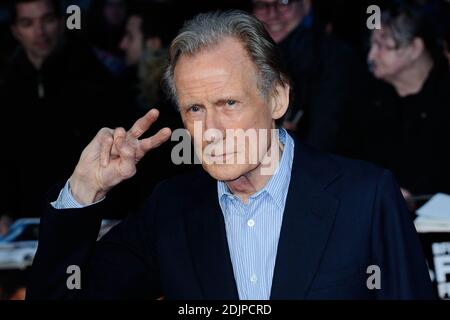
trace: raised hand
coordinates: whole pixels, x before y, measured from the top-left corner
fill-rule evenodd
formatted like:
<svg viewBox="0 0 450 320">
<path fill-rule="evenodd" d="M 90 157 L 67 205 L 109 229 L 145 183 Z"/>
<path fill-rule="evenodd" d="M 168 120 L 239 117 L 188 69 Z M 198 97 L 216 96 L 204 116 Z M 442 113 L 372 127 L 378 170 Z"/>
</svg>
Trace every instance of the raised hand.
<svg viewBox="0 0 450 320">
<path fill-rule="evenodd" d="M 138 140 L 150 127 L 157 119 L 159 115 L 158 110 L 152 109 L 144 116 L 136 121 L 130 130 L 127 131 L 123 128 L 109 129 L 111 128 L 102 128 L 95 137 L 83 151 L 74 172 L 69 180 L 72 196 L 81 204 L 86 205 L 91 204 L 105 197 L 108 191 L 121 182 L 133 176 L 136 172 L 136 165 L 144 156 L 149 151 L 159 146 L 170 138 L 171 132 L 170 128 L 164 128 L 154 135 L 149 138 Z"/>
</svg>

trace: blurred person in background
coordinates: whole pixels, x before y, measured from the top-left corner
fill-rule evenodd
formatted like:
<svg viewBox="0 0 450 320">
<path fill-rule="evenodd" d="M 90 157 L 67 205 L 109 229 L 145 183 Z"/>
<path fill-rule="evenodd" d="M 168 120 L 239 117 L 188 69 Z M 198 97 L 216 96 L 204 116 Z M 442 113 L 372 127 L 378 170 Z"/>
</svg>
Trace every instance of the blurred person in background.
<svg viewBox="0 0 450 320">
<path fill-rule="evenodd" d="M 182 23 L 174 15 L 176 8 L 169 4 L 161 3 L 151 3 L 147 1 L 135 1 L 130 7 L 130 12 L 127 22 L 124 35 L 120 43 L 120 49 L 124 52 L 127 68 L 121 79 L 121 90 L 125 92 L 126 97 L 127 117 L 122 119 L 126 126 L 131 126 L 136 118 L 141 117 L 152 108 L 156 108 L 160 111 L 158 123 L 149 130 L 149 135 L 154 134 L 164 127 L 177 128 L 183 127 L 180 115 L 176 108 L 166 97 L 162 89 L 161 82 L 164 70 L 167 64 L 167 47 Z M 156 184 L 162 180 L 185 171 L 188 167 L 174 165 L 171 159 L 171 151 L 176 142 L 161 146 L 161 152 L 150 154 L 148 158 L 143 159 L 138 173 L 135 180 L 126 181 L 125 187 L 119 186 L 119 191 L 113 191 L 126 196 L 131 204 L 123 208 L 123 212 L 129 212 L 137 209 L 146 198 Z M 158 163 L 161 168 L 157 172 L 150 170 L 152 163 Z M 171 20 L 170 24 L 164 23 Z"/>
<path fill-rule="evenodd" d="M 286 69 L 293 83 L 293 100 L 284 125 L 287 129 L 296 130 L 298 134 L 304 141 L 320 150 L 331 152 L 336 151 L 341 128 L 350 106 L 358 102 L 360 67 L 359 61 L 352 48 L 346 44 L 332 33 L 330 28 L 325 28 L 322 24 L 319 17 L 315 14 L 312 0 L 253 0 L 253 13 L 265 26 L 270 35 L 278 44 L 282 54 Z"/>
<path fill-rule="evenodd" d="M 111 119 L 101 115 L 100 108 L 106 108 L 114 114 L 114 91 L 109 76 L 86 44 L 64 32 L 65 23 L 60 13 L 59 2 L 54 0 L 15 0 L 11 5 L 11 32 L 19 44 L 6 73 L 4 85 L 0 87 L 0 98 L 2 102 L 2 134 L 8 137 L 5 150 L 15 156 L 11 160 L 1 157 L 0 186 L 0 214 L 9 214 L 13 217 L 32 216 L 38 213 L 39 202 L 33 200 L 19 201 L 18 197 L 27 189 L 32 188 L 37 192 L 32 194 L 38 199 L 56 182 L 67 174 L 66 167 L 68 163 L 76 163 L 76 152 L 92 137 L 99 125 L 111 124 Z M 33 161 L 26 160 L 31 153 Z M 61 135 L 66 140 L 60 144 Z M 31 149 L 26 152 L 24 144 Z M 20 122 L 20 130 L 16 127 Z"/>
<path fill-rule="evenodd" d="M 124 70 L 125 66 L 122 53 L 119 49 L 119 43 L 124 33 L 127 16 L 128 7 L 125 0 L 96 0 L 91 2 L 88 15 L 88 36 L 89 42 L 93 45 L 95 54 L 102 63 L 109 71 L 112 75 L 119 76 Z"/>
<path fill-rule="evenodd" d="M 126 80 L 130 85 L 132 93 L 136 98 L 137 108 L 143 111 L 149 111 L 149 105 L 156 105 L 164 100 L 163 94 L 160 89 L 161 85 L 161 80 L 165 65 L 167 64 L 167 47 L 173 35 L 181 25 L 172 20 L 169 27 L 164 22 L 171 18 L 171 6 L 163 4 L 151 3 L 141 1 L 136 3 L 131 9 L 127 22 L 124 35 L 120 42 L 119 47 L 124 52 L 127 69 L 127 73 Z M 137 118 L 134 114 L 132 119 Z"/>
<path fill-rule="evenodd" d="M 366 120 L 354 123 L 361 126 L 353 136 L 359 140 L 363 156 L 368 160 L 373 161 L 392 170 L 398 180 L 405 198 L 411 202 L 410 208 L 414 208 L 413 195 L 426 195 L 442 192 L 450 193 L 450 160 L 447 148 L 450 138 L 450 130 L 448 125 L 450 121 L 450 74 L 445 60 L 442 56 L 442 49 L 438 47 L 438 39 L 430 17 L 423 6 L 405 1 L 398 1 L 382 12 L 381 29 L 372 31 L 371 48 L 367 58 L 375 79 L 370 93 L 368 109 L 361 110 Z"/>
</svg>

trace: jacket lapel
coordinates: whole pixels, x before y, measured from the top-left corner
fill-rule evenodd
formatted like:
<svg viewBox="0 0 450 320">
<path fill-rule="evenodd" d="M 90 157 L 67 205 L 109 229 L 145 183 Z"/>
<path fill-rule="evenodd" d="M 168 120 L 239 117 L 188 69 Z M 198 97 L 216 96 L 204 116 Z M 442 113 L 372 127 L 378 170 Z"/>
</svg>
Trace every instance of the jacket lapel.
<svg viewBox="0 0 450 320">
<path fill-rule="evenodd" d="M 280 234 L 271 293 L 271 299 L 301 299 L 305 298 L 312 280 L 318 268 L 334 222 L 335 214 L 340 202 L 332 195 L 327 193 L 325 189 L 328 185 L 339 177 L 339 167 L 331 158 L 318 154 L 295 139 L 294 159 L 289 190 Z M 229 252 L 223 215 L 218 202 L 216 181 L 204 173 L 200 181 L 192 182 L 195 187 L 206 191 L 198 201 L 192 204 L 192 208 L 186 208 L 187 215 L 185 220 L 188 240 L 194 265 L 205 299 L 213 299 L 234 300 L 239 299 Z"/>
<path fill-rule="evenodd" d="M 323 189 L 339 176 L 339 167 L 331 158 L 318 154 L 308 147 L 295 140 L 294 159 L 290 183 L 280 235 L 271 292 L 271 299 L 304 299 L 310 285 L 319 266 L 322 255 L 327 243 L 334 222 L 335 214 L 339 204 L 338 200 Z"/>
<path fill-rule="evenodd" d="M 186 210 L 186 212 L 191 212 L 186 220 L 186 228 L 191 252 L 194 265 L 205 299 L 235 300 L 239 299 L 227 242 L 224 219 L 218 201 L 216 181 L 210 177 L 206 173 L 202 175 L 201 182 L 193 184 L 200 190 L 206 191 L 191 210 Z"/>
</svg>

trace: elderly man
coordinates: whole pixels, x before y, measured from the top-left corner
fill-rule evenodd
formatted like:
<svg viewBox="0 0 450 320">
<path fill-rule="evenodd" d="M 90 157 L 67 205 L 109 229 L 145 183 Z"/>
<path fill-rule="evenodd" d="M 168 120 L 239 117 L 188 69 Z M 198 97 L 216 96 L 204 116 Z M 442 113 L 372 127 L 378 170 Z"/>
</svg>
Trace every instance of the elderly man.
<svg viewBox="0 0 450 320">
<path fill-rule="evenodd" d="M 103 128 L 84 150 L 72 176 L 61 191 L 52 195 L 42 220 L 40 244 L 34 263 L 28 298 L 154 298 L 162 296 L 172 299 L 319 299 L 432 298 L 431 287 L 426 266 L 415 231 L 397 185 L 388 171 L 369 164 L 320 153 L 309 148 L 275 125 L 283 116 L 289 103 L 289 82 L 281 70 L 274 43 L 260 22 L 245 12 L 203 13 L 187 23 L 172 43 L 166 79 L 170 92 L 177 101 L 184 124 L 192 137 L 198 155 L 203 155 L 202 170 L 164 182 L 154 192 L 143 210 L 125 220 L 96 243 L 108 191 L 119 183 L 135 174 L 137 162 L 149 151 L 167 140 L 171 131 L 166 127 L 150 138 L 138 139 L 156 119 L 159 112 L 152 110 L 129 130 Z M 218 151 L 233 132 L 240 130 L 245 132 L 258 131 L 256 138 Z M 66 269 L 78 270 L 81 281 L 79 286 L 70 279 Z M 236 155 L 245 161 L 230 161 Z M 255 143 L 264 147 L 252 149 Z"/>
</svg>

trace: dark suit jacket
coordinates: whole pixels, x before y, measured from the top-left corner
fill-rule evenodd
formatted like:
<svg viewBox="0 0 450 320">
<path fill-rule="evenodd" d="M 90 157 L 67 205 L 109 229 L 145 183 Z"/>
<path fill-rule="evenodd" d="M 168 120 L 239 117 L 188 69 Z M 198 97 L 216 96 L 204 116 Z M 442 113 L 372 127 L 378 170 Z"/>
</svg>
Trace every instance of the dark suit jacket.
<svg viewBox="0 0 450 320">
<path fill-rule="evenodd" d="M 39 248 L 34 261 L 27 297 L 31 299 L 94 298 L 153 298 L 163 296 L 170 299 L 239 299 L 228 249 L 223 216 L 218 202 L 216 181 L 202 170 L 161 183 L 155 190 L 143 210 L 127 218 L 96 243 L 102 214 L 106 205 L 102 203 L 83 209 L 66 209 L 59 212 L 48 205 L 42 219 Z M 391 173 L 374 165 L 317 152 L 296 141 L 292 173 L 280 236 L 271 292 L 271 299 L 432 299 L 432 290 L 427 268 L 411 218 Z M 82 284 L 81 290 L 67 290 L 66 283 L 69 276 L 66 272 L 68 265 L 80 265 Z M 371 265 L 379 266 L 381 273 L 381 289 L 368 290 L 366 269 Z"/>
</svg>

